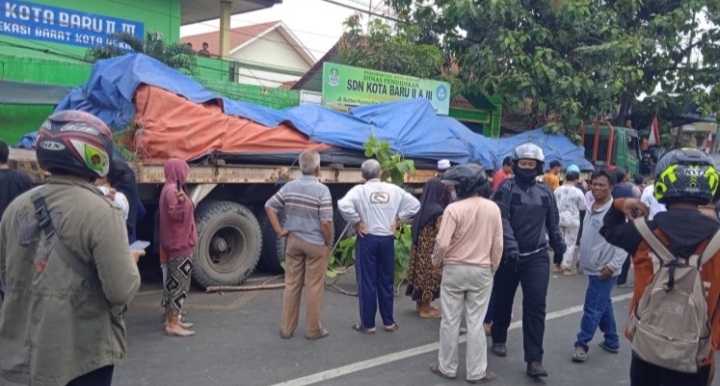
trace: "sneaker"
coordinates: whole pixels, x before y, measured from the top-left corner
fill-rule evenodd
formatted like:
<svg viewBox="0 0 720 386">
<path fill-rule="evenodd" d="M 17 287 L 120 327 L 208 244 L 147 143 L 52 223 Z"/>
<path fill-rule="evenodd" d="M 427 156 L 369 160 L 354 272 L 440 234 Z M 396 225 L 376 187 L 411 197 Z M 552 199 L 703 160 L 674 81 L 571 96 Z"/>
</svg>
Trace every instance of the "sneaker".
<svg viewBox="0 0 720 386">
<path fill-rule="evenodd" d="M 541 362 L 536 361 L 532 361 L 527 364 L 527 368 L 526 373 L 531 377 L 536 378 L 543 377 L 547 377 L 548 375 L 547 371 L 544 368 Z"/>
<path fill-rule="evenodd" d="M 507 355 L 507 349 L 505 344 L 503 343 L 493 343 L 492 348 L 492 350 L 493 354 L 499 357 L 506 357 Z"/>
</svg>

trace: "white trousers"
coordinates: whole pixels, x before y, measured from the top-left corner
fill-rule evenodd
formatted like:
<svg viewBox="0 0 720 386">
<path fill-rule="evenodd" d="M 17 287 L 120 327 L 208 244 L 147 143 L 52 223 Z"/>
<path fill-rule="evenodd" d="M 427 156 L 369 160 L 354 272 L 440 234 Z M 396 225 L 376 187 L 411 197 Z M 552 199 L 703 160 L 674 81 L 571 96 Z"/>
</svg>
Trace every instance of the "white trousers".
<svg viewBox="0 0 720 386">
<path fill-rule="evenodd" d="M 564 269 L 571 269 L 577 242 L 578 235 L 579 231 L 579 227 L 565 227 L 561 226 L 560 229 L 567 248 L 563 256 L 561 267 Z"/>
<path fill-rule="evenodd" d="M 483 320 L 487 311 L 493 280 L 493 275 L 490 268 L 486 268 L 458 265 L 445 265 L 443 271 L 440 300 L 442 308 L 442 318 L 440 328 L 439 354 L 438 355 L 439 369 L 443 374 L 452 377 L 456 376 L 458 365 L 458 355 L 459 333 L 462 314 L 465 309 L 467 330 L 466 375 L 466 380 L 477 380 L 485 377 L 487 368 L 487 340 L 483 327 Z"/>
</svg>

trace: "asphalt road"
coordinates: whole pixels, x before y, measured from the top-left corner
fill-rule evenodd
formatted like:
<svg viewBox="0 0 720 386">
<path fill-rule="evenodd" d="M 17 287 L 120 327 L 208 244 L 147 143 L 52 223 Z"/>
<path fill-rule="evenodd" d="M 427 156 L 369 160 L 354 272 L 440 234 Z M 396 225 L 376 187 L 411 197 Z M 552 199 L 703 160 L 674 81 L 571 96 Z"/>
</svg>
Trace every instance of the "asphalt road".
<svg viewBox="0 0 720 386">
<path fill-rule="evenodd" d="M 442 379 L 428 372 L 428 365 L 436 361 L 439 320 L 419 319 L 413 311 L 414 304 L 405 296 L 396 297 L 395 310 L 400 329 L 394 333 L 378 332 L 370 337 L 353 331 L 349 327 L 357 321 L 357 299 L 330 290 L 326 292 L 323 315 L 324 324 L 331 332 L 330 337 L 316 341 L 304 340 L 304 314 L 294 338 L 282 341 L 278 336 L 282 294 L 282 290 L 216 294 L 193 293 L 185 305 L 192 322 L 196 324 L 197 335 L 189 338 L 171 338 L 164 335 L 161 318 L 159 285 L 147 285 L 135 300 L 126 316 L 129 332 L 129 348 L 125 365 L 117 369 L 114 384 L 119 386 L 166 385 L 179 386 L 204 385 L 208 386 L 393 385 L 447 385 L 464 384 L 464 343 L 461 347 L 458 380 L 452 381 Z M 561 386 L 594 386 L 629 385 L 629 372 L 630 351 L 625 340 L 619 354 L 609 354 L 596 347 L 603 337 L 596 335 L 586 364 L 574 364 L 570 359 L 579 325 L 587 280 L 584 276 L 564 277 L 552 274 L 550 285 L 545 340 L 545 365 L 551 375 L 540 382 L 525 376 L 522 348 L 522 334 L 517 321 L 521 320 L 521 290 L 515 303 L 514 322 L 509 333 L 508 358 L 498 358 L 489 353 L 489 368 L 499 376 L 494 385 L 522 385 L 549 384 Z M 616 318 L 620 327 L 625 325 L 630 290 L 617 289 L 614 293 Z M 354 291 L 354 279 L 349 277 L 342 280 L 343 288 Z M 716 379 L 713 385 L 720 385 L 720 380 Z"/>
</svg>

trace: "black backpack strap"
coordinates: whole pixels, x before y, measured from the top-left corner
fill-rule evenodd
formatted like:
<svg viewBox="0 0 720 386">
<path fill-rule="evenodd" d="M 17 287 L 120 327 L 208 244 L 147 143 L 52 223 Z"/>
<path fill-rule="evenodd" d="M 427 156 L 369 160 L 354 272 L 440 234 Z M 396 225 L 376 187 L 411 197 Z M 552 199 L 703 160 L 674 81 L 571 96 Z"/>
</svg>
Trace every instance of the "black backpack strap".
<svg viewBox="0 0 720 386">
<path fill-rule="evenodd" d="M 32 190 L 31 197 L 35 210 L 35 216 L 41 229 L 45 232 L 47 238 L 52 244 L 53 249 L 64 262 L 85 279 L 91 282 L 96 281 L 96 276 L 91 268 L 83 262 L 72 252 L 62 242 L 56 234 L 54 226 L 52 223 L 42 191 L 42 187 Z"/>
</svg>

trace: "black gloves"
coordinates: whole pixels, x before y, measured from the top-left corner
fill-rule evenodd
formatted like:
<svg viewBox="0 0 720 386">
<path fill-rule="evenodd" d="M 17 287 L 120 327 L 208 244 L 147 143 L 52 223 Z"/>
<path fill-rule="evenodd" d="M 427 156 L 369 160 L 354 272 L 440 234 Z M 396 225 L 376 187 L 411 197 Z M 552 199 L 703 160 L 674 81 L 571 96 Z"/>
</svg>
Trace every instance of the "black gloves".
<svg viewBox="0 0 720 386">
<path fill-rule="evenodd" d="M 506 255 L 503 260 L 505 265 L 507 269 L 514 272 L 517 271 L 519 262 L 519 255 Z"/>
</svg>

